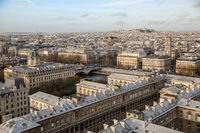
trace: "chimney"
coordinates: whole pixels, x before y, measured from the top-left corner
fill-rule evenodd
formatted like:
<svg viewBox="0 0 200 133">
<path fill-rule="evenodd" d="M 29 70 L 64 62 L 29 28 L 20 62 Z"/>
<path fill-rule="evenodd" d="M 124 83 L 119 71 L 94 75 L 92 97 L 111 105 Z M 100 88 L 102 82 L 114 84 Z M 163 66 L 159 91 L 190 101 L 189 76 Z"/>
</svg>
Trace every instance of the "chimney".
<svg viewBox="0 0 200 133">
<path fill-rule="evenodd" d="M 162 103 L 160 103 L 160 106 L 163 107 L 165 105 Z"/>
<path fill-rule="evenodd" d="M 120 120 L 120 124 L 125 130 L 125 122 L 121 121 Z"/>
<path fill-rule="evenodd" d="M 155 107 L 152 107 L 152 111 L 155 112 L 156 111 Z"/>
<path fill-rule="evenodd" d="M 164 98 L 160 98 L 160 102 L 164 102 L 166 100 Z"/>
<path fill-rule="evenodd" d="M 34 115 L 37 116 L 38 116 L 38 111 L 34 111 Z"/>
<path fill-rule="evenodd" d="M 149 109 L 149 105 L 145 105 L 145 110 L 148 110 Z"/>
<path fill-rule="evenodd" d="M 157 102 L 155 101 L 153 101 L 153 106 L 157 105 Z"/>
<path fill-rule="evenodd" d="M 194 87 L 189 88 L 194 92 Z"/>
<path fill-rule="evenodd" d="M 108 125 L 107 124 L 103 124 L 104 130 L 107 130 L 108 129 Z"/>
<path fill-rule="evenodd" d="M 116 130 L 114 126 L 111 126 L 110 128 L 112 132 L 113 133 L 115 133 L 115 129 Z"/>
<path fill-rule="evenodd" d="M 172 103 L 172 99 L 167 99 L 170 104 Z"/>
<path fill-rule="evenodd" d="M 142 126 L 145 130 L 146 127 L 146 124 L 143 120 L 142 125 Z"/>
<path fill-rule="evenodd" d="M 117 125 L 118 124 L 118 120 L 114 119 L 113 118 L 114 125 Z"/>
<path fill-rule="evenodd" d="M 190 89 L 186 88 L 186 91 L 189 95 L 189 90 Z"/>
</svg>

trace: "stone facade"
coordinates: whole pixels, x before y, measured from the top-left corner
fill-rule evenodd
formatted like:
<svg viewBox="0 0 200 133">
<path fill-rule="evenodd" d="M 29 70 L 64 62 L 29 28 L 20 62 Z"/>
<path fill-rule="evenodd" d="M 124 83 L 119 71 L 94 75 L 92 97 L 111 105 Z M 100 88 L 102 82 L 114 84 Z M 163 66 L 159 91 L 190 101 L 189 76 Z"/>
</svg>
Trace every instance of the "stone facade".
<svg viewBox="0 0 200 133">
<path fill-rule="evenodd" d="M 168 36 L 167 35 L 165 42 L 165 54 L 171 57 L 171 50 L 172 52 L 171 47 L 172 38 Z"/>
<path fill-rule="evenodd" d="M 10 77 L 19 77 L 23 78 L 27 86 L 27 88 L 31 89 L 38 88 L 44 83 L 54 81 L 60 79 L 65 79 L 68 77 L 73 77 L 75 74 L 75 69 L 73 65 L 62 64 L 56 63 L 46 63 L 40 64 L 40 60 L 38 56 L 39 56 L 37 52 L 32 50 L 28 58 L 28 66 L 18 66 L 6 68 L 4 70 L 4 78 L 5 80 Z"/>
<path fill-rule="evenodd" d="M 190 76 L 198 76 L 200 73 L 200 60 L 187 60 L 179 59 L 177 60 L 176 61 L 176 73 L 181 75 Z"/>
<path fill-rule="evenodd" d="M 73 132 L 82 132 L 91 128 L 92 128 L 95 133 L 103 129 L 103 125 L 104 123 L 108 124 L 112 124 L 112 119 L 116 119 L 121 120 L 125 118 L 127 110 L 134 109 L 143 110 L 145 104 L 151 105 L 153 100 L 154 101 L 158 100 L 158 90 L 162 88 L 165 81 L 165 77 L 160 76 L 152 78 L 151 80 L 142 80 L 139 84 L 139 82 L 134 85 L 124 86 L 121 87 L 120 90 L 115 91 L 111 90 L 108 90 L 104 93 L 98 93 L 94 95 L 87 96 L 82 102 L 76 104 L 73 100 L 69 100 L 66 102 L 62 101 L 58 102 L 56 106 L 43 110 L 32 113 L 19 118 L 25 119 L 29 119 L 33 124 L 39 124 L 39 132 L 68 132 L 66 133 Z M 2 124 L 0 127 L 0 132 L 4 128 Z"/>
<path fill-rule="evenodd" d="M 138 76 L 130 75 L 115 73 L 113 73 L 109 75 L 108 78 L 108 84 L 117 85 L 126 85 L 131 83 L 135 83 L 141 78 Z"/>
<path fill-rule="evenodd" d="M 99 83 L 97 83 L 89 81 L 82 80 L 80 83 L 76 84 L 76 95 L 79 96 L 85 96 L 94 95 L 101 92 L 105 92 L 108 88 L 107 85 Z"/>
<path fill-rule="evenodd" d="M 171 61 L 170 57 L 166 56 L 153 56 L 151 57 L 147 57 L 142 59 L 142 69 L 147 70 L 160 71 L 164 72 L 170 70 Z"/>
<path fill-rule="evenodd" d="M 118 54 L 117 59 L 117 66 L 122 68 L 135 69 L 141 69 L 142 67 L 142 57 L 145 57 L 146 55 L 146 54 L 143 49 L 139 49 L 136 51 L 123 51 L 122 53 Z"/>
<path fill-rule="evenodd" d="M 179 78 L 178 77 L 169 75 L 152 75 L 148 78 L 138 79 L 136 83 L 122 84 L 117 90 L 111 89 L 107 89 L 106 91 L 86 96 L 81 100 L 78 101 L 74 99 L 67 99 L 56 101 L 54 106 L 48 108 L 43 110 L 33 112 L 22 117 L 15 118 L 1 125 L 0 126 L 0 131 L 5 132 L 9 132 L 9 130 L 13 128 L 17 128 L 16 124 L 8 128 L 6 125 L 11 121 L 17 121 L 19 118 L 25 121 L 27 120 L 33 124 L 28 125 L 28 130 L 36 128 L 35 127 L 38 123 L 37 132 L 46 132 L 44 133 L 56 132 L 77 133 L 84 132 L 87 130 L 94 132 L 98 132 L 113 123 L 113 119 L 120 121 L 126 118 L 127 115 L 135 118 L 142 119 L 146 122 L 144 123 L 154 124 L 174 129 L 181 130 L 181 128 L 178 126 L 181 119 L 179 118 L 180 112 L 180 108 L 186 111 L 183 116 L 185 116 L 189 119 L 183 118 L 182 120 L 182 124 L 187 123 L 187 127 L 188 127 L 192 127 L 185 129 L 186 127 L 182 128 L 184 132 L 194 132 L 194 133 L 198 131 L 199 112 L 200 103 L 194 100 L 200 100 L 200 90 L 197 86 L 198 82 L 193 78 L 189 78 L 185 77 Z M 182 80 L 184 85 L 186 81 L 187 82 L 193 82 L 193 86 L 179 87 L 181 91 L 173 93 L 178 95 L 173 99 L 171 98 L 163 97 L 159 99 L 159 92 L 165 87 L 163 86 L 172 83 L 174 83 L 169 81 L 179 79 L 179 84 Z M 194 125 L 192 124 L 192 120 L 189 124 L 186 120 L 194 118 Z M 167 87 L 169 93 L 174 91 L 171 88 Z M 136 113 L 131 116 L 130 113 Z M 130 111 L 132 110 L 139 110 L 137 111 Z M 21 131 L 25 132 L 26 130 Z M 129 114 L 126 112 L 130 112 Z"/>
<path fill-rule="evenodd" d="M 4 85 L 0 90 L 0 123 L 1 123 L 9 119 L 11 119 L 17 117 L 22 116 L 29 113 L 29 108 L 28 93 L 28 89 L 27 89 L 23 79 L 19 78 L 9 78 L 11 79 L 7 79 Z"/>
</svg>

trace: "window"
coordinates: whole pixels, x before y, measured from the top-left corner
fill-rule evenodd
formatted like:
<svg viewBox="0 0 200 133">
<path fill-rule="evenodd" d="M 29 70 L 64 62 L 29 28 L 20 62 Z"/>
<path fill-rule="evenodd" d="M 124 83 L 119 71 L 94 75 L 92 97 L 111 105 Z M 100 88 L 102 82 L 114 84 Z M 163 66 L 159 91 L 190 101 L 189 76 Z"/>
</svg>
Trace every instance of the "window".
<svg viewBox="0 0 200 133">
<path fill-rule="evenodd" d="M 200 115 L 197 115 L 197 121 L 200 121 Z"/>
<path fill-rule="evenodd" d="M 183 115 L 183 113 L 181 109 L 179 112 L 179 116 L 182 117 Z"/>
<path fill-rule="evenodd" d="M 188 128 L 191 129 L 191 124 L 192 123 L 188 122 Z"/>
<path fill-rule="evenodd" d="M 200 124 L 198 124 L 197 127 L 197 131 L 200 132 Z"/>
<path fill-rule="evenodd" d="M 191 120 L 191 114 L 192 113 L 188 112 L 188 119 Z"/>
<path fill-rule="evenodd" d="M 42 126 L 40 129 L 41 133 L 44 129 Z"/>
</svg>

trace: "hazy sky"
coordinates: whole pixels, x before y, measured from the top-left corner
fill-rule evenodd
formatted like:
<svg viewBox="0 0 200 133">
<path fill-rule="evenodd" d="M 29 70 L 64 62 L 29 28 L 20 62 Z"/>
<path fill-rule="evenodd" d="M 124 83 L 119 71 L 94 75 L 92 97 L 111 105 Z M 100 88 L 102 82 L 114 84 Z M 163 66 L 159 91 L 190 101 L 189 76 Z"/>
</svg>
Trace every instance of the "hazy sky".
<svg viewBox="0 0 200 133">
<path fill-rule="evenodd" d="M 104 31 L 124 29 L 130 29 L 141 28 L 145 27 L 160 30 L 187 31 L 200 31 L 200 0 L 0 0 L 0 32 L 81 32 L 100 31 Z"/>
</svg>

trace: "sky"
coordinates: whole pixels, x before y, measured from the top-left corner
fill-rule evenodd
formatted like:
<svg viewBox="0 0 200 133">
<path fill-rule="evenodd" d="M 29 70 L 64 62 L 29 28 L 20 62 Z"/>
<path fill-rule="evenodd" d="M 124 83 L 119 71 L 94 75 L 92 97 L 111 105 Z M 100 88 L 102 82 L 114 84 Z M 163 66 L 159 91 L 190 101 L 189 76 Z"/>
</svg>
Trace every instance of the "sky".
<svg viewBox="0 0 200 133">
<path fill-rule="evenodd" d="M 0 0 L 0 32 L 48 32 L 52 33 L 59 32 L 88 32 L 122 30 L 128 30 L 147 27 L 146 28 L 164 31 L 200 31 L 200 0 Z"/>
</svg>

